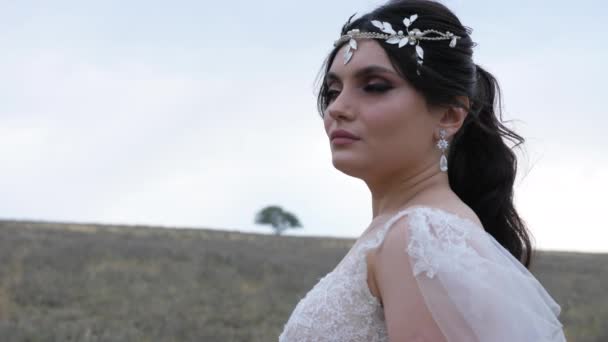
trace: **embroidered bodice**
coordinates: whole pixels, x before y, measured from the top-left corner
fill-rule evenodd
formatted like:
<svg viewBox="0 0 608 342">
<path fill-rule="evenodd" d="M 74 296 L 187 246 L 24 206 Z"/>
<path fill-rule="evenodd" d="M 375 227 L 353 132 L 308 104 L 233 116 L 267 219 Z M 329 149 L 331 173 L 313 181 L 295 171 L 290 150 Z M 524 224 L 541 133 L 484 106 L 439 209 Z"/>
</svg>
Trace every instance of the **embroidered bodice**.
<svg viewBox="0 0 608 342">
<path fill-rule="evenodd" d="M 475 287 L 474 282 L 484 281 L 480 277 L 489 276 L 487 261 L 482 255 L 487 248 L 495 253 L 502 247 L 480 226 L 467 219 L 436 208 L 416 206 L 401 211 L 392 217 L 382 226 L 378 227 L 359 239 L 335 268 L 321 279 L 297 304 L 279 337 L 279 342 L 321 342 L 325 341 L 374 342 L 388 342 L 388 336 L 383 309 L 379 301 L 370 291 L 367 282 L 367 268 L 366 255 L 372 249 L 378 247 L 395 221 L 404 216 L 408 215 L 408 246 L 403 246 L 410 258 L 414 275 L 428 279 L 440 280 L 443 275 L 448 281 L 451 275 L 471 274 L 471 288 Z M 514 257 L 508 261 L 507 250 L 501 249 L 499 258 L 488 258 L 499 260 L 523 275 L 515 281 L 530 283 L 537 288 L 530 294 L 537 297 L 528 305 L 542 305 L 546 311 L 540 311 L 554 318 L 551 334 L 556 334 L 556 339 L 542 339 L 542 341 L 563 341 L 560 336 L 562 326 L 556 318 L 560 308 L 523 266 L 513 264 Z M 488 315 L 488 309 L 482 306 L 491 298 L 482 298 L 474 302 L 461 304 L 474 312 L 464 313 L 481 320 L 481 314 Z M 490 341 L 481 339 L 483 331 L 477 335 L 480 341 Z M 515 284 L 525 289 L 529 284 Z M 447 338 L 449 342 L 461 340 Z M 492 339 L 491 341 L 504 341 L 501 339 Z M 422 291 L 425 287 L 419 282 Z M 509 295 L 509 292 L 496 295 Z M 427 304 L 432 308 L 433 302 Z M 533 318 L 529 324 L 535 323 Z M 442 330 L 445 335 L 450 334 Z"/>
<path fill-rule="evenodd" d="M 298 304 L 294 310 L 278 341 L 367 341 L 372 342 L 387 341 L 387 333 L 384 326 L 384 314 L 377 298 L 372 295 L 367 284 L 367 265 L 365 257 L 368 250 L 377 243 L 377 236 L 373 236 L 355 244 L 334 270 L 323 277 L 306 295 Z"/>
</svg>

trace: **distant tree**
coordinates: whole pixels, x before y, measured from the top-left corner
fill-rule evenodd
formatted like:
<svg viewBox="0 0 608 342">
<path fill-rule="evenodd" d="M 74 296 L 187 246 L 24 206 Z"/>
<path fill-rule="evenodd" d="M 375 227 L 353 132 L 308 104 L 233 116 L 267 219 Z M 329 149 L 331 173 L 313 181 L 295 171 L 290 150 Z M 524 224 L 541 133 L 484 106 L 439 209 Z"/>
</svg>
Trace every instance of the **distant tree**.
<svg viewBox="0 0 608 342">
<path fill-rule="evenodd" d="M 281 207 L 277 206 L 267 206 L 261 210 L 256 214 L 255 221 L 256 224 L 270 224 L 275 231 L 275 235 L 281 235 L 284 230 L 291 228 L 298 228 L 302 227 L 298 219 L 291 213 L 282 209 Z"/>
</svg>

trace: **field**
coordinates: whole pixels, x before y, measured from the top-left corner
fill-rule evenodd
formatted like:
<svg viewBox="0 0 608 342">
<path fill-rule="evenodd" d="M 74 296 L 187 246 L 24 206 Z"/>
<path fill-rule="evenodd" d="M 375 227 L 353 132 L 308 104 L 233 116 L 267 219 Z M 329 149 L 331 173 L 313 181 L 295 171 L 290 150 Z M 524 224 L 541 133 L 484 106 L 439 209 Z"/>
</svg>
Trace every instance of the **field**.
<svg viewBox="0 0 608 342">
<path fill-rule="evenodd" d="M 202 229 L 169 229 L 154 227 L 13 221 L 0 221 L 0 336 L 2 341 L 212 341 L 276 341 L 283 325 L 297 302 L 317 281 L 340 261 L 354 241 L 350 239 L 275 236 Z M 562 307 L 561 321 L 565 326 L 569 342 L 608 341 L 608 295 L 605 291 L 608 280 L 608 254 L 593 254 L 538 251 L 532 271 Z"/>
</svg>

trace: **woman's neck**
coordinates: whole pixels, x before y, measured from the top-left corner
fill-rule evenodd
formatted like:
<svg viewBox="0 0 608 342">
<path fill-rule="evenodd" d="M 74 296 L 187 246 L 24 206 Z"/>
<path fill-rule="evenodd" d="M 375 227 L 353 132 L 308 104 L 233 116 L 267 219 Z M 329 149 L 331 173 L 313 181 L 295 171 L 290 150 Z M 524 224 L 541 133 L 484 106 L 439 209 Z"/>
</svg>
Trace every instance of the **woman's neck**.
<svg viewBox="0 0 608 342">
<path fill-rule="evenodd" d="M 435 192 L 435 190 L 442 190 L 449 189 L 449 180 L 446 172 L 441 172 L 435 164 L 419 172 L 408 176 L 386 177 L 382 183 L 373 184 L 372 186 L 368 183 L 372 197 L 372 211 L 374 220 L 377 218 L 395 213 L 417 199 L 424 198 Z"/>
</svg>

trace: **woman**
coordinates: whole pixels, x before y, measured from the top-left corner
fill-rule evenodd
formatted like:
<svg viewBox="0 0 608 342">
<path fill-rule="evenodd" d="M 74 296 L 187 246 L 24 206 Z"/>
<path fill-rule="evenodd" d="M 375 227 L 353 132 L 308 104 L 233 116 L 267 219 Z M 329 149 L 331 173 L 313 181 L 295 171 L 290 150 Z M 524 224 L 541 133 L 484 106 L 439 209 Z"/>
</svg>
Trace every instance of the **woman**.
<svg viewBox="0 0 608 342">
<path fill-rule="evenodd" d="M 518 341 L 566 341 L 558 318 L 560 307 L 528 270 L 532 248 L 527 229 L 513 206 L 513 185 L 516 173 L 516 156 L 502 138 L 521 144 L 524 139 L 501 124 L 495 104 L 500 94 L 496 80 L 472 60 L 473 45 L 469 32 L 449 9 L 434 1 L 404 0 L 390 2 L 345 25 L 326 62 L 323 83 L 320 87 L 318 104 L 330 142 L 333 165 L 345 174 L 362 179 L 371 190 L 373 220 L 338 266 L 323 278 L 297 305 L 279 337 L 279 341 L 465 341 L 469 342 Z"/>
</svg>

